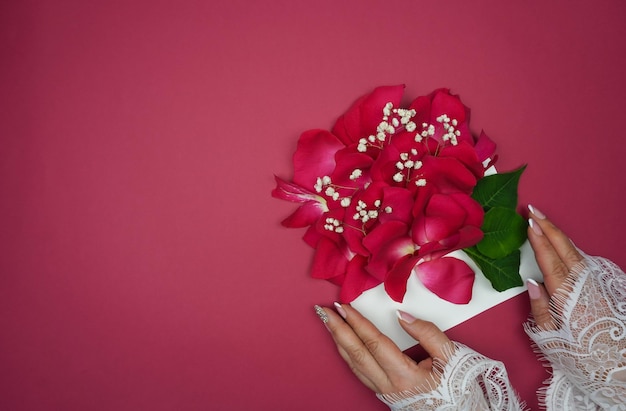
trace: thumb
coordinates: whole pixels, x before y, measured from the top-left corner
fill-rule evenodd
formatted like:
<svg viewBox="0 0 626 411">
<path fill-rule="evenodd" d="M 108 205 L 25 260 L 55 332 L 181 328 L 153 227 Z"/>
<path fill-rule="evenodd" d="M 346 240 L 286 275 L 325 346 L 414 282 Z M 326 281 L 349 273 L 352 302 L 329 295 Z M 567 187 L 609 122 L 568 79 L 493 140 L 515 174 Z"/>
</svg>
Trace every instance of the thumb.
<svg viewBox="0 0 626 411">
<path fill-rule="evenodd" d="M 536 323 L 539 327 L 548 330 L 556 329 L 550 310 L 549 296 L 544 286 L 531 279 L 530 278 L 527 282 L 529 296 L 531 308 L 531 312 Z"/>
<path fill-rule="evenodd" d="M 450 339 L 434 324 L 430 322 L 418 319 L 405 312 L 398 310 L 398 315 L 400 319 L 399 323 L 406 332 L 420 343 L 429 356 L 433 358 L 437 358 L 441 360 L 446 360 L 445 347 L 451 343 Z"/>
</svg>

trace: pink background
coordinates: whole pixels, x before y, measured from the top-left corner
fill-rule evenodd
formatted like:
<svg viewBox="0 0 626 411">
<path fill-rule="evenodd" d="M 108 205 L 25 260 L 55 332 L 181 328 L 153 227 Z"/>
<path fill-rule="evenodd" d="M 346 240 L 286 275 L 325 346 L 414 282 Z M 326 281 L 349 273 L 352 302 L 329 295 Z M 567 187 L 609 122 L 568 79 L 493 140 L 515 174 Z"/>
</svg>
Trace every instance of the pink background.
<svg viewBox="0 0 626 411">
<path fill-rule="evenodd" d="M 520 187 L 522 203 L 533 202 L 573 237 L 579 247 L 626 265 L 624 249 L 624 97 L 626 93 L 626 3 L 619 1 L 561 1 L 547 2 L 363 0 L 331 1 L 4 1 L 0 7 L 0 117 L 0 409 L 5 410 L 267 410 L 382 410 L 386 408 L 350 374 L 312 308 L 315 303 L 330 305 L 339 293 L 332 285 L 307 277 L 313 251 L 299 239 L 303 231 L 284 229 L 278 224 L 295 206 L 270 197 L 274 173 L 289 179 L 297 136 L 308 128 L 327 128 L 358 97 L 378 85 L 406 83 L 409 98 L 448 85 L 473 109 L 472 126 L 475 133 L 484 128 L 499 145 L 501 171 L 529 163 Z M 505 363 L 523 398 L 536 409 L 534 392 L 546 374 L 534 359 L 520 325 L 529 311 L 525 294 L 450 331 L 450 335 Z"/>
</svg>

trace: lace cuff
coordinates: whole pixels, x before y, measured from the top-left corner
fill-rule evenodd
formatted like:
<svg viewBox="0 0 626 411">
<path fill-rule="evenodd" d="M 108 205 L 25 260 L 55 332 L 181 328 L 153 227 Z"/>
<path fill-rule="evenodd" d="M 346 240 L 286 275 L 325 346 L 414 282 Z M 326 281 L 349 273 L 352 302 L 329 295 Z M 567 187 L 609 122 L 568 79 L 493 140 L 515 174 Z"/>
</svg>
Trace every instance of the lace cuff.
<svg viewBox="0 0 626 411">
<path fill-rule="evenodd" d="M 480 410 L 517 411 L 523 407 L 510 384 L 504 365 L 500 362 L 492 360 L 459 343 L 454 343 L 445 363 L 438 359 L 434 360 L 433 369 L 441 370 L 439 386 L 432 388 L 417 387 L 411 390 L 390 394 L 377 394 L 378 398 L 385 403 L 394 411 L 434 410 L 440 411 L 447 410 Z"/>
<path fill-rule="evenodd" d="M 626 410 L 626 274 L 611 261 L 597 257 L 587 257 L 572 269 L 563 287 L 554 294 L 551 301 L 551 309 L 555 318 L 562 318 L 555 330 L 544 330 L 531 321 L 525 324 L 526 331 L 553 368 L 553 374 L 545 391 L 545 405 L 548 410 L 594 410 L 599 409 Z"/>
</svg>

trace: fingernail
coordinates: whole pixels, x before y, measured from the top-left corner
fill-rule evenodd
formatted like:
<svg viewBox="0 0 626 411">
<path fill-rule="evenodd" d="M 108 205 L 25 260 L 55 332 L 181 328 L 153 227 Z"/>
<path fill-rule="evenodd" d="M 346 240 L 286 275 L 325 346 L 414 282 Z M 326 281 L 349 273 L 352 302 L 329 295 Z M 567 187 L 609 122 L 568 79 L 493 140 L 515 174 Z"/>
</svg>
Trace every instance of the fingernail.
<svg viewBox="0 0 626 411">
<path fill-rule="evenodd" d="M 322 322 L 326 325 L 328 324 L 329 318 L 323 308 L 318 305 L 315 305 L 314 308 L 316 313 Z"/>
<path fill-rule="evenodd" d="M 534 233 L 539 236 L 543 234 L 543 232 L 540 226 L 531 218 L 529 218 L 528 223 Z"/>
<path fill-rule="evenodd" d="M 409 324 L 410 324 L 416 321 L 417 319 L 411 315 L 403 311 L 399 310 L 397 310 L 396 313 L 398 317 L 400 320 Z"/>
<path fill-rule="evenodd" d="M 533 299 L 537 299 L 541 297 L 541 292 L 537 282 L 536 281 L 532 279 L 528 279 L 527 281 L 528 293 L 530 298 Z"/>
<path fill-rule="evenodd" d="M 335 306 L 338 313 L 345 319 L 346 319 L 347 315 L 346 311 L 343 308 L 338 302 L 334 302 L 334 306 Z"/>
<path fill-rule="evenodd" d="M 535 207 L 529 204 L 528 207 L 528 208 L 532 214 L 533 213 L 537 218 L 541 219 L 545 219 L 546 217 L 542 212 Z"/>
</svg>

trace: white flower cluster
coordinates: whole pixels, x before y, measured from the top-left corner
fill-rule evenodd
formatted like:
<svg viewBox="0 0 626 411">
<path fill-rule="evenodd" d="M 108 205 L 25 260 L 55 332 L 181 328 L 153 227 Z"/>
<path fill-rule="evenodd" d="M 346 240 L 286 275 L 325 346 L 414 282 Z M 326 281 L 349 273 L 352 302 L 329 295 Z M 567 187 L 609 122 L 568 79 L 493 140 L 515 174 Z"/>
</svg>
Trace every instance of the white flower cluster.
<svg viewBox="0 0 626 411">
<path fill-rule="evenodd" d="M 382 120 L 376 128 L 376 133 L 360 139 L 357 146 L 357 151 L 363 153 L 367 151 L 368 147 L 372 147 L 382 150 L 391 137 L 403 128 L 408 132 L 414 132 L 418 126 L 412 121 L 416 114 L 415 110 L 393 108 L 393 103 L 389 102 L 384 107 Z M 399 153 L 399 160 L 394 164 L 397 171 L 392 177 L 393 181 L 400 183 L 404 181 L 413 183 L 419 187 L 426 186 L 427 180 L 421 175 L 410 175 L 413 171 L 421 169 L 423 165 L 422 161 L 415 159 L 418 154 L 418 149 L 413 148 L 408 152 Z M 336 185 L 333 185 L 330 176 L 318 177 L 314 186 L 316 193 L 322 193 L 334 201 L 339 201 L 342 207 L 346 208 L 350 206 L 352 201 L 352 195 L 341 198 Z M 353 219 L 359 221 L 364 224 L 371 220 L 378 218 L 380 212 L 390 213 L 394 210 L 389 206 L 381 210 L 381 199 L 376 199 L 373 204 L 373 208 L 369 209 L 364 201 L 359 199 Z M 441 123 L 445 131 L 443 142 L 450 142 L 453 146 L 458 144 L 457 138 L 461 133 L 456 128 L 459 122 L 444 113 L 435 119 Z M 435 136 L 435 125 L 422 122 L 420 130 L 416 132 L 414 140 L 419 143 L 425 138 Z M 333 218 L 328 218 L 324 226 L 326 230 L 342 233 L 344 229 L 340 221 Z M 356 181 L 364 175 L 363 169 L 356 168 L 351 171 L 349 181 Z M 367 189 L 369 182 L 365 182 L 362 188 L 353 188 L 354 192 Z"/>
<path fill-rule="evenodd" d="M 353 181 L 358 179 L 358 178 L 362 176 L 362 170 L 358 169 L 354 169 L 356 170 L 353 170 L 349 178 L 349 179 Z"/>
<path fill-rule="evenodd" d="M 388 136 L 395 134 L 398 128 L 403 127 L 406 131 L 411 132 L 415 131 L 418 126 L 411 120 L 416 114 L 416 110 L 401 109 L 393 109 L 393 103 L 389 102 L 383 107 L 383 120 L 377 125 L 376 135 L 371 135 L 366 138 L 361 138 L 357 147 L 358 152 L 366 152 L 368 145 L 383 148 L 379 145 L 375 145 L 375 143 L 381 144 L 385 142 Z"/>
<path fill-rule="evenodd" d="M 393 180 L 399 183 L 403 181 L 405 177 L 405 171 L 406 173 L 406 179 L 409 180 L 411 170 L 417 170 L 421 168 L 423 164 L 420 160 L 415 161 L 411 160 L 408 153 L 400 153 L 400 160 L 395 165 L 398 172 L 393 176 Z M 416 149 L 411 149 L 411 154 L 415 156 L 415 155 L 419 154 Z"/>
<path fill-rule="evenodd" d="M 318 177 L 314 186 L 314 188 L 317 193 L 321 193 L 323 190 L 325 195 L 331 198 L 336 201 L 339 199 L 339 194 L 332 185 L 331 177 L 327 176 Z"/>
<path fill-rule="evenodd" d="M 333 184 L 331 178 L 328 176 L 324 176 L 322 177 L 318 177 L 314 186 L 315 191 L 318 193 L 324 192 L 324 194 L 336 202 L 340 199 L 340 195 Z M 351 202 L 351 197 L 345 197 L 340 200 L 341 206 L 345 208 L 349 206 Z M 352 175 L 361 176 L 362 171 L 356 168 L 352 173 L 351 178 L 352 180 Z"/>
<path fill-rule="evenodd" d="M 367 205 L 363 200 L 359 200 L 356 207 L 356 212 L 353 216 L 353 220 L 360 220 L 364 224 L 370 220 L 378 218 L 379 213 L 381 204 L 381 199 L 374 200 L 374 208 L 369 210 Z M 392 208 L 388 205 L 383 211 L 386 213 L 392 213 Z"/>
<path fill-rule="evenodd" d="M 329 231 L 333 231 L 339 234 L 343 233 L 344 229 L 341 223 L 338 219 L 332 218 L 326 218 L 324 228 Z"/>
<path fill-rule="evenodd" d="M 460 131 L 455 129 L 458 124 L 457 119 L 451 119 L 445 114 L 440 115 L 442 116 L 437 117 L 437 121 L 443 125 L 444 130 L 446 130 L 446 134 L 443 135 L 443 141 L 450 141 L 451 144 L 455 146 L 458 144 L 457 137 L 461 135 Z"/>
<path fill-rule="evenodd" d="M 420 143 L 423 139 L 434 135 L 435 131 L 435 127 L 432 125 L 427 124 L 429 123 L 422 123 L 422 127 L 423 131 L 415 136 L 415 141 Z"/>
</svg>

